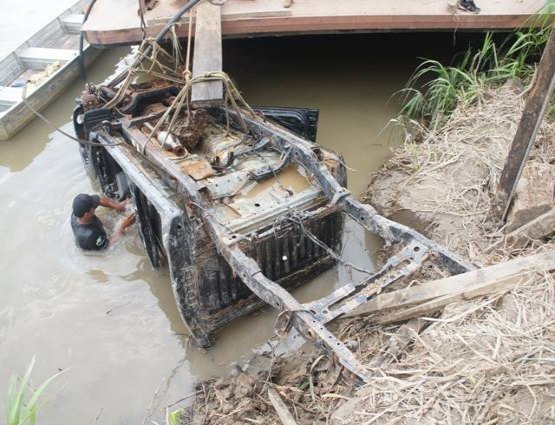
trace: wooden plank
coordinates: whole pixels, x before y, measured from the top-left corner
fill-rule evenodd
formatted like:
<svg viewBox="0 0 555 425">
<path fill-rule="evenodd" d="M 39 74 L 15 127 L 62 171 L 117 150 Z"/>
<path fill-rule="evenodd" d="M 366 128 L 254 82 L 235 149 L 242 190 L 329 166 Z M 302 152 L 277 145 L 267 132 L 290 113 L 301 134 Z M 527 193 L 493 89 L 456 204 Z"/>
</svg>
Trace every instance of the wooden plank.
<svg viewBox="0 0 555 425">
<path fill-rule="evenodd" d="M 443 297 L 447 297 L 434 307 L 446 305 L 456 299 L 465 299 L 488 294 L 500 289 L 504 289 L 515 285 L 540 273 L 548 272 L 555 269 L 555 250 L 544 253 L 517 259 L 485 268 L 446 278 L 425 283 L 412 287 L 379 295 L 344 317 L 348 317 L 380 313 L 393 309 L 401 308 L 437 300 Z"/>
<path fill-rule="evenodd" d="M 377 318 L 376 322 L 382 324 L 389 324 L 416 318 L 431 314 L 456 301 L 463 301 L 478 297 L 500 292 L 503 292 L 511 289 L 520 283 L 539 277 L 537 273 L 529 271 L 523 271 L 521 274 L 498 280 L 487 285 L 480 286 L 458 293 L 448 294 L 431 300 L 419 305 L 392 313 L 385 314 Z"/>
<path fill-rule="evenodd" d="M 297 424 L 294 418 L 287 408 L 281 397 L 279 395 L 274 389 L 268 387 L 268 395 L 269 399 L 277 413 L 283 425 L 297 425 Z"/>
<path fill-rule="evenodd" d="M 247 12 L 243 11 L 235 11 L 227 12 L 225 15 L 221 15 L 222 24 L 227 21 L 238 20 L 267 18 L 288 17 L 292 16 L 292 12 L 287 9 L 283 9 L 279 10 L 268 10 Z M 160 17 L 156 18 L 150 19 L 147 22 L 147 26 L 151 26 L 164 25 L 167 21 L 167 17 Z M 189 23 L 189 15 L 185 15 L 180 21 L 181 26 L 187 26 Z M 195 28 L 195 20 L 193 16 L 193 28 Z"/>
<path fill-rule="evenodd" d="M 544 0 L 492 0 L 478 4 L 482 10 L 480 14 L 474 15 L 451 9 L 445 0 L 429 0 L 424 4 L 410 0 L 347 0 L 343 1 L 329 0 L 298 0 L 289 8 L 284 8 L 285 0 L 258 0 L 254 1 L 228 0 L 222 7 L 222 35 L 234 37 L 277 34 L 303 34 L 351 31 L 416 30 L 475 30 L 512 29 L 531 24 L 531 19 L 544 5 Z M 83 27 L 87 40 L 93 44 L 105 45 L 140 42 L 142 36 L 139 19 L 136 13 L 136 0 L 122 0 L 115 2 L 108 0 L 97 0 L 90 17 Z M 145 18 L 148 24 L 147 34 L 154 37 L 181 4 L 172 0 L 159 0 L 156 7 L 146 13 Z M 179 25 L 176 29 L 179 37 L 187 38 L 187 25 Z M 184 17 L 182 23 L 188 20 Z"/>
<path fill-rule="evenodd" d="M 516 248 L 522 247 L 532 240 L 538 240 L 548 236 L 555 232 L 555 209 L 553 209 L 538 217 L 521 227 L 506 235 L 505 238 L 492 245 L 488 251 L 490 252 L 499 246 L 504 244 L 511 247 Z"/>
<path fill-rule="evenodd" d="M 518 182 L 531 149 L 535 141 L 536 135 L 539 128 L 555 87 L 555 31 L 552 32 L 543 53 L 532 87 L 527 98 L 518 129 L 513 141 L 496 190 L 493 212 L 498 220 L 504 221 L 506 216 Z"/>
<path fill-rule="evenodd" d="M 221 23 L 220 6 L 214 5 L 209 2 L 205 2 L 197 6 L 195 37 L 193 63 L 193 77 L 198 77 L 210 72 L 215 72 L 222 71 L 222 56 Z M 206 107 L 219 106 L 223 104 L 223 81 L 210 81 L 208 82 L 201 82 L 193 84 L 191 99 L 193 107 Z"/>
</svg>

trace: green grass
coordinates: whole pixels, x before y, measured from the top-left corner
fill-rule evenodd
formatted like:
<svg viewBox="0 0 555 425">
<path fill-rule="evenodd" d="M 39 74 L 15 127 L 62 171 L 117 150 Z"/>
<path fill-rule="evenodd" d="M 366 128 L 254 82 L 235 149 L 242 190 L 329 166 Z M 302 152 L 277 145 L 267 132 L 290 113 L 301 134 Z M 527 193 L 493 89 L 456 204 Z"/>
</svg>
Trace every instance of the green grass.
<svg viewBox="0 0 555 425">
<path fill-rule="evenodd" d="M 494 41 L 492 33 L 487 33 L 480 48 L 467 50 L 455 66 L 447 66 L 435 60 L 428 59 L 421 64 L 409 80 L 406 87 L 397 93 L 402 99 L 401 115 L 434 126 L 441 125 L 457 105 L 472 103 L 480 99 L 486 87 L 494 87 L 513 79 L 529 80 L 533 75 L 551 31 L 551 26 L 547 20 L 552 9 L 553 2 L 548 2 L 546 9 L 535 17 L 530 28 L 518 30 L 499 45 Z"/>
<path fill-rule="evenodd" d="M 39 398 L 47 387 L 60 373 L 49 378 L 35 389 L 31 386 L 31 375 L 35 362 L 34 356 L 23 377 L 13 374 L 10 380 L 6 405 L 6 418 L 5 416 L 6 425 L 35 425 L 37 413 L 42 403 L 39 403 Z"/>
</svg>

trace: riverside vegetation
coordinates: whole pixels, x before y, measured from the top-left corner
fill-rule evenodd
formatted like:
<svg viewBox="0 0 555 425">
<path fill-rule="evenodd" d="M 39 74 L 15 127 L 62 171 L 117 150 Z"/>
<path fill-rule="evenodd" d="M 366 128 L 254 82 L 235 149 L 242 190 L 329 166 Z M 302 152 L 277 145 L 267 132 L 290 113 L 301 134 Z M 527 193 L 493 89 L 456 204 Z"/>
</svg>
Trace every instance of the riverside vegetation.
<svg viewBox="0 0 555 425">
<path fill-rule="evenodd" d="M 44 402 L 39 400 L 49 385 L 61 372 L 50 377 L 35 389 L 31 383 L 31 375 L 34 368 L 35 358 L 33 358 L 30 363 L 25 373 L 21 376 L 13 374 L 10 380 L 6 402 L 5 425 L 35 425 L 38 411 Z"/>
</svg>

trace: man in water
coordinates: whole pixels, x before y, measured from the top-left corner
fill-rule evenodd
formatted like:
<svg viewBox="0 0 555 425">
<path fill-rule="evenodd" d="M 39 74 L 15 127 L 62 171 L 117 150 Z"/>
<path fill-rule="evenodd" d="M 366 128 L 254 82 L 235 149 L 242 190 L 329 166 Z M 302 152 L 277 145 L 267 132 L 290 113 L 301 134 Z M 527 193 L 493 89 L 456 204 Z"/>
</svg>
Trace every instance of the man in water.
<svg viewBox="0 0 555 425">
<path fill-rule="evenodd" d="M 135 214 L 131 213 L 125 216 L 118 225 L 112 236 L 109 239 L 102 223 L 95 214 L 95 210 L 99 205 L 122 212 L 126 210 L 127 201 L 119 202 L 113 201 L 107 198 L 96 195 L 90 195 L 81 193 L 76 196 L 73 201 L 73 213 L 71 217 L 71 225 L 77 245 L 84 250 L 102 250 L 113 244 L 121 235 L 125 229 L 135 222 Z"/>
</svg>

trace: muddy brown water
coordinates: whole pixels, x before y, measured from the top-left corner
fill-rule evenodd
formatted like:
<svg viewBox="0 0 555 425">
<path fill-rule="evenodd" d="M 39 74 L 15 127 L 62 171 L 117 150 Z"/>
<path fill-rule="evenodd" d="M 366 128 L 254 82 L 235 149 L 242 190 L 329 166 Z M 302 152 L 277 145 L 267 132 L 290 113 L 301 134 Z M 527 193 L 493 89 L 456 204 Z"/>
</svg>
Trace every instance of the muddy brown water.
<svg viewBox="0 0 555 425">
<path fill-rule="evenodd" d="M 275 313 L 268 308 L 237 321 L 220 332 L 213 348 L 205 352 L 190 344 L 174 302 L 167 271 L 151 269 L 135 229 L 106 254 L 84 254 L 75 247 L 69 223 L 72 197 L 77 193 L 94 191 L 84 172 L 75 143 L 56 133 L 39 120 L 35 120 L 9 142 L 0 144 L 0 230 L 3 242 L 0 247 L 0 411 L 4 412 L 4 404 L 10 373 L 24 371 L 31 358 L 36 355 L 34 378 L 36 384 L 59 371 L 65 371 L 48 389 L 48 402 L 39 412 L 40 423 L 57 425 L 87 423 L 109 424 L 139 424 L 149 411 L 156 411 L 190 393 L 196 380 L 224 373 L 236 362 L 240 362 L 272 335 Z M 320 109 L 318 142 L 343 154 L 349 167 L 349 187 L 355 195 L 361 194 L 368 182 L 370 175 L 386 158 L 391 141 L 382 129 L 396 113 L 396 104 L 390 101 L 391 94 L 402 87 L 417 63 L 417 56 L 434 56 L 452 48 L 452 35 L 364 35 L 281 38 L 227 41 L 224 45 L 224 65 L 252 105 L 316 107 Z M 345 233 L 344 256 L 360 266 L 371 267 L 378 242 L 348 222 Z M 294 293 L 302 301 L 318 297 L 354 277 L 345 267 L 337 267 Z M 57 125 L 70 131 L 69 116 L 83 83 L 78 81 L 45 111 L 45 115 Z M 120 48 L 105 52 L 89 71 L 89 80 L 100 81 L 110 73 L 114 64 L 127 49 Z M 110 228 L 118 217 L 104 211 L 100 216 Z"/>
</svg>

